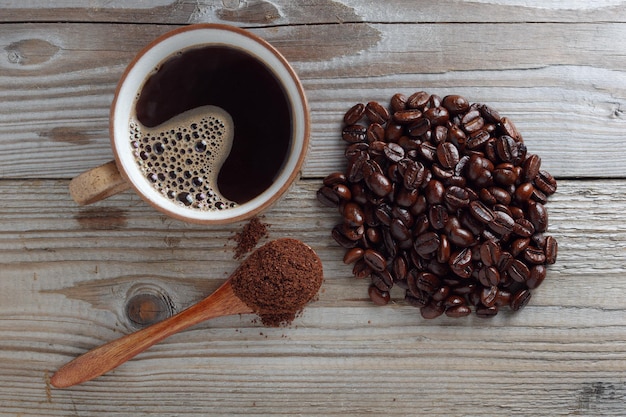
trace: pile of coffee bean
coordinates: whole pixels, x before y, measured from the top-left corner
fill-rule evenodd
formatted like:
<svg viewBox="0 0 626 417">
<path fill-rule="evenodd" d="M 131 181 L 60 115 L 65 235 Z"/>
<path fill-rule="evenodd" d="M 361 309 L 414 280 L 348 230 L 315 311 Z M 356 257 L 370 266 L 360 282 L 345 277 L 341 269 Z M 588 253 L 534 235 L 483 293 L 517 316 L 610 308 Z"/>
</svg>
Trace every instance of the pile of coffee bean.
<svg viewBox="0 0 626 417">
<path fill-rule="evenodd" d="M 335 172 L 327 176 L 317 194 L 318 200 L 325 205 L 338 208 L 343 220 L 332 229 L 332 238 L 345 249 L 344 263 L 353 265 L 353 274 L 358 278 L 371 277 L 369 296 L 374 303 L 385 306 L 390 300 L 390 290 L 394 285 L 404 289 L 406 302 L 421 309 L 423 318 L 434 318 L 444 314 L 451 317 L 465 317 L 473 311 L 480 317 L 493 317 L 503 306 L 518 311 L 530 301 L 531 290 L 540 286 L 546 275 L 546 266 L 556 261 L 558 246 L 554 238 L 546 234 L 548 225 L 547 198 L 556 191 L 557 185 L 553 176 L 541 168 L 539 155 L 529 153 L 521 135 L 513 123 L 488 105 L 473 103 L 460 95 L 437 96 L 421 91 L 409 96 L 394 94 L 388 107 L 374 101 L 355 105 L 345 113 L 342 137 L 347 144 L 345 155 L 347 162 L 345 172 Z"/>
</svg>

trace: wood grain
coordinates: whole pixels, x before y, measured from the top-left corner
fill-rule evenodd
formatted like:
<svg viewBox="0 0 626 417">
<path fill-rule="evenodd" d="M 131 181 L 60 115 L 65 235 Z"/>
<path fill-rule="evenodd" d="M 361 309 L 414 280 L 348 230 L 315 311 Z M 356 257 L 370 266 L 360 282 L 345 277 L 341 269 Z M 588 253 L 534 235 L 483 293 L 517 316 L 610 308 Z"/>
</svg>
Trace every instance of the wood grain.
<svg viewBox="0 0 626 417">
<path fill-rule="evenodd" d="M 624 0 L 573 1 L 515 0 L 393 0 L 382 2 L 355 0 L 196 0 L 45 2 L 25 0 L 1 5 L 0 28 L 0 416 L 248 416 L 263 415 L 336 416 L 405 415 L 462 416 L 623 416 L 626 399 L 626 210 L 626 185 L 623 167 L 626 156 L 626 9 Z M 248 28 L 281 49 L 302 79 L 311 106 L 312 144 L 302 178 L 265 216 L 270 238 L 295 237 L 311 245 L 322 258 L 326 279 L 319 296 L 289 328 L 267 329 L 251 315 L 222 317 L 193 327 L 158 344 L 103 377 L 72 389 L 54 389 L 49 382 L 54 371 L 73 357 L 139 328 L 126 314 L 127 302 L 137 294 L 152 294 L 162 300 L 168 314 L 176 313 L 214 292 L 237 266 L 234 236 L 244 224 L 205 227 L 182 223 L 157 213 L 129 190 L 90 207 L 79 207 L 69 198 L 69 179 L 112 158 L 108 136 L 109 107 L 118 78 L 135 54 L 155 37 L 183 24 L 215 21 Z M 343 113 L 356 102 L 387 101 L 394 92 L 409 94 L 418 89 L 442 95 L 458 93 L 475 102 L 488 103 L 515 122 L 531 152 L 541 154 L 544 167 L 559 178 L 559 190 L 549 202 L 550 231 L 559 241 L 559 259 L 526 308 L 515 314 L 505 311 L 489 321 L 477 318 L 423 320 L 416 309 L 405 304 L 401 289 L 392 291 L 392 304 L 376 307 L 367 298 L 368 281 L 353 278 L 329 232 L 340 216 L 317 203 L 314 195 L 324 175 L 343 168 L 343 144 L 339 137 Z"/>
<path fill-rule="evenodd" d="M 434 415 L 464 414 L 529 415 L 530 409 L 551 415 L 619 415 L 626 387 L 621 376 L 626 370 L 626 305 L 624 298 L 623 266 L 626 261 L 626 215 L 619 208 L 626 204 L 626 187 L 620 180 L 560 181 L 559 191 L 549 203 L 551 232 L 560 242 L 560 257 L 528 306 L 517 314 L 504 313 L 491 320 L 441 318 L 427 322 L 395 292 L 395 302 L 384 308 L 373 306 L 366 297 L 367 282 L 352 279 L 349 267 L 341 262 L 342 252 L 328 236 L 331 226 L 340 219 L 332 210 L 321 207 L 313 200 L 318 180 L 301 182 L 264 217 L 272 237 L 292 236 L 311 244 L 323 260 L 326 279 L 321 295 L 290 328 L 267 329 L 247 315 L 216 319 L 170 338 L 105 376 L 72 390 L 46 389 L 46 380 L 58 366 L 78 354 L 133 330 L 124 315 L 125 302 L 135 286 L 149 287 L 166 294 L 177 310 L 186 307 L 213 291 L 237 265 L 231 243 L 227 240 L 241 225 L 206 228 L 166 219 L 127 192 L 99 204 L 101 219 L 86 221 L 85 208 L 77 207 L 64 192 L 68 181 L 4 181 L 0 183 L 2 195 L 0 229 L 3 290 L 0 294 L 0 360 L 5 390 L 0 391 L 0 404 L 48 415 L 120 413 L 177 413 L 194 416 L 197 409 L 212 415 L 281 413 L 306 415 L 371 414 L 406 415 L 416 408 Z M 485 398 L 484 392 L 491 390 L 496 380 L 499 392 Z M 180 397 L 185 398 L 185 410 L 180 410 Z"/>
<path fill-rule="evenodd" d="M 461 93 L 474 102 L 488 103 L 518 124 L 531 151 L 541 154 L 547 170 L 560 177 L 622 177 L 621 161 L 626 160 L 624 103 L 626 79 L 622 70 L 626 57 L 626 24 L 476 24 L 454 25 L 428 24 L 359 24 L 292 26 L 254 30 L 281 50 L 293 64 L 303 81 L 312 111 L 313 146 L 304 169 L 304 176 L 322 176 L 333 166 L 341 165 L 343 145 L 339 139 L 340 122 L 344 112 L 357 102 L 376 100 L 386 103 L 395 92 L 411 93 L 422 89 L 440 95 Z M 0 24 L 0 49 L 11 50 L 23 58 L 0 62 L 3 75 L 0 79 L 0 134 L 2 138 L 0 175 L 5 178 L 69 178 L 112 159 L 108 136 L 108 113 L 115 85 L 125 66 L 148 41 L 171 28 L 154 25 L 39 24 L 35 30 L 26 24 Z M 29 58 L 25 45 L 31 45 L 43 55 Z M 26 161 L 21 155 L 37 148 Z"/>
</svg>

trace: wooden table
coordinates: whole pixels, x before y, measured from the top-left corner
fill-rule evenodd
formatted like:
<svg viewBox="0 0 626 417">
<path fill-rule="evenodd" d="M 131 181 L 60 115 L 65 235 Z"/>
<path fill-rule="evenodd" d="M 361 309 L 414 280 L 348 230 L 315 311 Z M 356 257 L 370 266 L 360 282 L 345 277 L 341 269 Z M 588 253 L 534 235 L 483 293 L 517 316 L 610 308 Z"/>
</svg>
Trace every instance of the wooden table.
<svg viewBox="0 0 626 417">
<path fill-rule="evenodd" d="M 0 412 L 2 416 L 243 415 L 447 415 L 488 416 L 626 415 L 626 186 L 624 168 L 626 160 L 626 9 L 620 0 L 554 2 L 503 0 L 490 1 L 400 1 L 322 0 L 174 1 L 99 2 L 11 2 L 0 11 Z M 289 328 L 265 328 L 251 316 L 236 316 L 213 320 L 170 338 L 103 377 L 70 389 L 52 389 L 48 379 L 58 367 L 85 351 L 136 329 L 126 315 L 127 300 L 137 294 L 154 294 L 174 313 L 212 292 L 236 267 L 233 236 L 245 223 L 216 227 L 189 225 L 162 216 L 129 191 L 89 207 L 77 207 L 68 195 L 68 181 L 81 172 L 112 159 L 108 136 L 108 113 L 116 82 L 135 53 L 155 37 L 178 26 L 200 22 L 219 22 L 247 28 L 270 41 L 290 60 L 303 81 L 311 106 L 312 144 L 302 176 L 285 198 L 263 216 L 271 238 L 293 236 L 315 247 L 323 261 L 326 280 L 320 295 Z M 543 167 L 559 178 L 558 192 L 549 201 L 550 232 L 560 242 L 559 258 L 527 307 L 516 314 L 504 312 L 490 320 L 476 318 L 425 320 L 396 293 L 391 304 L 378 308 L 367 299 L 367 280 L 356 281 L 329 233 L 339 215 L 317 203 L 315 193 L 325 175 L 343 167 L 343 145 L 339 136 L 342 114 L 356 102 L 387 101 L 396 92 L 409 94 L 420 89 L 443 96 L 452 92 L 491 106 L 512 119 L 523 134 L 529 149 L 543 158 Z"/>
</svg>

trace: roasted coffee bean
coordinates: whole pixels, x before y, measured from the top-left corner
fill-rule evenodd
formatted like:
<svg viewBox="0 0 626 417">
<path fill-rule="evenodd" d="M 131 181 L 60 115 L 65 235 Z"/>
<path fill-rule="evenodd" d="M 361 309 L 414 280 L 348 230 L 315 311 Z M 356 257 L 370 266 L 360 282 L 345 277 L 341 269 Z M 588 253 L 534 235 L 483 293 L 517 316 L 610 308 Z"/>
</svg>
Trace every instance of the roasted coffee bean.
<svg viewBox="0 0 626 417">
<path fill-rule="evenodd" d="M 547 195 L 540 190 L 536 187 L 535 187 L 531 196 L 531 199 L 542 204 L 546 204 L 547 202 Z"/>
<path fill-rule="evenodd" d="M 502 117 L 499 124 L 504 134 L 508 135 L 514 139 L 519 142 L 523 140 L 521 135 L 516 127 L 512 121 L 506 117 Z"/>
<path fill-rule="evenodd" d="M 430 223 L 428 217 L 426 213 L 423 213 L 418 215 L 415 219 L 413 229 L 413 236 L 415 237 L 420 235 L 428 230 L 430 226 Z"/>
<path fill-rule="evenodd" d="M 334 192 L 332 188 L 327 186 L 323 186 L 318 190 L 316 195 L 319 202 L 326 206 L 331 207 L 338 207 L 340 199 L 338 195 Z"/>
<path fill-rule="evenodd" d="M 493 178 L 495 182 L 503 186 L 510 186 L 516 183 L 518 179 L 518 175 L 514 168 L 513 164 L 509 163 L 503 163 L 496 166 L 493 172 Z"/>
<path fill-rule="evenodd" d="M 437 204 L 430 206 L 428 213 L 428 217 L 431 227 L 436 230 L 442 230 L 445 226 L 448 220 L 448 213 L 446 208 L 442 205 Z"/>
<path fill-rule="evenodd" d="M 482 305 L 486 307 L 490 307 L 495 306 L 498 294 L 498 286 L 490 286 L 483 288 L 480 294 L 480 298 Z"/>
<path fill-rule="evenodd" d="M 414 241 L 414 249 L 419 255 L 424 256 L 434 253 L 438 249 L 440 241 L 439 234 L 432 232 L 425 232 L 416 237 Z"/>
<path fill-rule="evenodd" d="M 392 184 L 390 180 L 386 176 L 378 172 L 374 172 L 365 178 L 365 182 L 369 189 L 377 195 L 381 197 L 388 195 L 392 190 Z"/>
<path fill-rule="evenodd" d="M 487 105 L 484 104 L 479 106 L 479 110 L 481 114 L 488 123 L 494 123 L 492 124 L 498 123 L 502 120 L 500 115 L 496 110 L 491 107 Z"/>
<path fill-rule="evenodd" d="M 410 189 L 402 185 L 397 191 L 395 199 L 396 204 L 403 207 L 410 207 L 414 205 L 417 201 L 420 194 L 418 190 L 415 188 Z"/>
<path fill-rule="evenodd" d="M 490 209 L 486 205 L 480 201 L 471 201 L 469 205 L 470 212 L 475 219 L 485 224 L 490 224 L 494 223 L 495 219 L 495 213 Z"/>
<path fill-rule="evenodd" d="M 357 246 L 358 242 L 355 240 L 348 239 L 343 233 L 341 229 L 340 225 L 336 225 L 332 230 L 331 235 L 334 240 L 342 247 L 347 249 Z"/>
<path fill-rule="evenodd" d="M 546 257 L 544 252 L 542 249 L 531 246 L 528 246 L 522 254 L 524 259 L 530 264 L 546 264 Z"/>
<path fill-rule="evenodd" d="M 448 184 L 449 180 L 454 176 L 454 173 L 453 169 L 447 169 L 443 168 L 437 164 L 433 164 L 431 167 L 431 171 L 433 178 L 443 182 L 444 184 Z"/>
<path fill-rule="evenodd" d="M 511 253 L 514 257 L 516 257 L 520 254 L 529 246 L 530 242 L 530 238 L 520 238 L 518 239 L 517 239 L 512 242 L 510 247 Z"/>
<path fill-rule="evenodd" d="M 364 260 L 370 268 L 375 271 L 380 272 L 386 270 L 387 264 L 385 257 L 380 253 L 372 249 L 367 249 L 364 251 L 363 258 Z"/>
<path fill-rule="evenodd" d="M 511 202 L 512 198 L 510 193 L 504 189 L 499 187 L 489 187 L 488 190 L 489 192 L 494 198 L 497 203 L 507 206 L 507 209 L 509 209 L 509 214 L 512 216 L 509 205 Z"/>
<path fill-rule="evenodd" d="M 524 218 L 520 218 L 516 220 L 515 219 L 515 223 L 513 227 L 513 233 L 524 238 L 529 237 L 533 235 L 535 231 L 533 224 L 528 220 Z"/>
<path fill-rule="evenodd" d="M 389 291 L 382 291 L 374 285 L 370 285 L 368 289 L 368 294 L 371 300 L 376 304 L 382 306 L 387 305 L 391 299 Z"/>
<path fill-rule="evenodd" d="M 484 148 L 487 143 L 491 138 L 489 132 L 483 129 L 479 129 L 481 130 L 474 131 L 469 137 L 466 142 L 466 146 L 468 150 L 476 151 Z"/>
<path fill-rule="evenodd" d="M 441 283 L 439 277 L 435 274 L 428 272 L 418 272 L 415 277 L 415 284 L 418 290 L 426 292 L 428 294 L 432 294 L 440 287 Z"/>
<path fill-rule="evenodd" d="M 546 231 L 548 224 L 548 215 L 544 205 L 538 202 L 530 201 L 528 204 L 528 217 L 537 232 L 542 232 Z"/>
<path fill-rule="evenodd" d="M 449 215 L 445 225 L 444 226 L 444 231 L 449 234 L 452 230 L 460 228 L 462 228 L 462 225 L 458 217 L 459 216 Z"/>
<path fill-rule="evenodd" d="M 450 242 L 460 248 L 465 248 L 472 245 L 476 242 L 472 233 L 466 229 L 460 228 L 453 228 L 449 233 L 449 238 Z"/>
<path fill-rule="evenodd" d="M 325 177 L 323 181 L 323 185 L 328 187 L 332 187 L 338 184 L 346 184 L 347 182 L 347 178 L 344 173 L 338 172 L 334 172 L 336 173 L 332 173 Z"/>
<path fill-rule="evenodd" d="M 437 150 L 437 157 L 442 167 L 447 168 L 454 168 L 460 159 L 458 149 L 455 145 L 449 142 L 445 142 L 438 145 Z"/>
<path fill-rule="evenodd" d="M 347 146 L 344 155 L 346 159 L 350 160 L 357 157 L 361 157 L 369 159 L 368 151 L 370 151 L 370 147 L 368 143 L 362 142 L 356 142 L 358 143 L 353 143 Z"/>
<path fill-rule="evenodd" d="M 365 108 L 365 104 L 361 103 L 356 104 L 345 113 L 344 118 L 344 123 L 347 125 L 353 125 L 357 123 L 361 119 L 364 114 Z"/>
<path fill-rule="evenodd" d="M 471 314 L 471 308 L 465 305 L 456 305 L 458 306 L 451 307 L 445 310 L 446 317 L 447 316 L 453 318 L 458 318 L 465 317 Z"/>
<path fill-rule="evenodd" d="M 502 252 L 500 246 L 494 241 L 489 240 L 480 245 L 480 258 L 484 265 L 491 266 L 498 265 L 501 257 Z"/>
<path fill-rule="evenodd" d="M 437 125 L 439 126 L 435 126 L 431 140 L 433 144 L 438 145 L 445 142 L 447 140 L 448 134 L 448 130 L 447 126 L 441 125 Z M 457 152 L 458 154 L 458 149 Z"/>
<path fill-rule="evenodd" d="M 410 305 L 417 308 L 421 308 L 427 305 L 430 301 L 430 297 L 429 295 L 422 292 L 419 296 L 415 296 L 410 292 L 408 290 L 405 294 L 405 301 Z"/>
<path fill-rule="evenodd" d="M 349 202 L 344 205 L 343 214 L 344 222 L 348 225 L 352 227 L 357 227 L 363 225 L 365 221 L 364 213 L 360 205 L 352 202 Z"/>
<path fill-rule="evenodd" d="M 446 205 L 454 210 L 461 208 L 467 207 L 470 203 L 470 199 L 469 192 L 464 188 L 457 186 L 449 186 L 445 191 L 443 199 Z"/>
<path fill-rule="evenodd" d="M 541 159 L 537 154 L 532 154 L 527 156 L 527 157 L 523 164 L 523 181 L 528 182 L 532 181 L 536 177 L 539 172 L 541 165 Z"/>
<path fill-rule="evenodd" d="M 447 140 L 454 144 L 460 151 L 464 151 L 467 139 L 467 135 L 459 126 L 453 125 L 448 128 L 448 133 Z"/>
<path fill-rule="evenodd" d="M 547 195 L 551 195 L 555 193 L 557 188 L 557 183 L 553 176 L 546 171 L 542 170 L 534 177 L 534 181 L 536 188 L 537 188 Z"/>
<path fill-rule="evenodd" d="M 410 229 L 399 219 L 393 219 L 390 224 L 389 229 L 392 237 L 397 240 L 402 242 L 411 239 L 412 234 Z"/>
<path fill-rule="evenodd" d="M 408 189 L 415 189 L 420 187 L 424 181 L 426 174 L 426 169 L 422 163 L 411 160 L 404 159 L 398 162 L 399 166 L 399 171 L 403 179 L 403 185 Z"/>
<path fill-rule="evenodd" d="M 558 252 L 558 244 L 555 238 L 551 236 L 547 236 L 545 241 L 545 245 L 544 250 L 546 261 L 547 264 L 555 264 Z"/>
<path fill-rule="evenodd" d="M 339 197 L 340 201 L 350 201 L 352 198 L 352 194 L 351 190 L 347 185 L 341 184 L 336 184 L 333 188 L 333 192 Z"/>
<path fill-rule="evenodd" d="M 410 124 L 415 122 L 422 117 L 422 112 L 417 109 L 403 109 L 393 113 L 393 118 L 397 123 L 402 124 Z"/>
<path fill-rule="evenodd" d="M 357 261 L 363 257 L 364 251 L 361 247 L 356 247 L 351 249 L 347 250 L 344 256 L 343 261 L 345 264 L 351 264 Z"/>
<path fill-rule="evenodd" d="M 398 162 L 404 158 L 405 154 L 404 150 L 401 146 L 396 143 L 387 143 L 383 150 L 384 154 L 389 160 L 394 162 Z"/>
<path fill-rule="evenodd" d="M 390 106 L 393 112 L 395 112 L 406 109 L 407 98 L 404 94 L 398 93 L 396 93 L 391 97 L 390 102 Z"/>
<path fill-rule="evenodd" d="M 423 109 L 426 105 L 431 97 L 427 92 L 421 91 L 413 94 L 407 99 L 406 106 L 413 109 Z"/>
<path fill-rule="evenodd" d="M 481 318 L 491 318 L 497 315 L 499 310 L 497 306 L 495 305 L 489 307 L 482 305 L 478 305 L 476 308 L 476 315 Z"/>
<path fill-rule="evenodd" d="M 450 258 L 449 263 L 451 271 L 458 276 L 462 278 L 469 278 L 472 274 L 473 271 L 472 252 L 468 247 L 458 252 L 453 253 Z"/>
<path fill-rule="evenodd" d="M 428 182 L 424 191 L 427 202 L 432 205 L 441 204 L 444 202 L 445 187 L 442 182 L 433 179 Z"/>
<path fill-rule="evenodd" d="M 390 272 L 387 270 L 380 271 L 372 270 L 371 277 L 372 284 L 379 288 L 382 291 L 390 291 L 394 284 L 393 282 L 393 278 Z"/>
<path fill-rule="evenodd" d="M 446 235 L 440 235 L 440 241 L 439 245 L 437 249 L 436 256 L 437 261 L 443 264 L 447 264 L 451 255 L 451 246 L 449 241 Z"/>
<path fill-rule="evenodd" d="M 404 128 L 402 125 L 395 123 L 388 123 L 385 129 L 384 135 L 385 141 L 390 142 L 399 143 L 403 137 L 408 138 L 404 136 Z M 405 140 L 403 140 L 401 146 L 405 146 L 408 145 L 411 149 L 411 144 Z"/>
<path fill-rule="evenodd" d="M 379 102 L 372 101 L 366 104 L 365 110 L 365 114 L 368 119 L 373 123 L 377 123 L 383 125 L 389 120 L 390 116 L 389 111 L 383 106 Z"/>
<path fill-rule="evenodd" d="M 394 282 L 401 280 L 406 280 L 407 278 L 409 266 L 408 262 L 405 256 L 399 255 L 393 259 L 392 264 L 392 269 L 394 277 Z"/>
<path fill-rule="evenodd" d="M 354 124 L 355 125 L 350 125 L 345 127 L 342 133 L 342 137 L 346 142 L 351 143 L 363 142 L 366 141 L 366 136 L 367 128 L 363 126 Z"/>
<path fill-rule="evenodd" d="M 447 123 L 449 119 L 449 115 L 448 110 L 443 107 L 439 106 L 433 106 L 424 111 L 423 116 L 430 121 L 430 125 L 434 127 L 435 126 L 443 125 Z"/>
<path fill-rule="evenodd" d="M 524 283 L 529 277 L 530 273 L 529 269 L 525 263 L 517 259 L 513 259 L 510 264 L 507 270 L 508 275 L 515 281 Z"/>
<path fill-rule="evenodd" d="M 529 201 L 534 191 L 534 186 L 530 182 L 524 183 L 519 185 L 516 189 L 514 195 L 514 199 L 519 203 L 525 203 Z"/>
<path fill-rule="evenodd" d="M 450 114 L 454 115 L 464 113 L 469 109 L 470 105 L 467 99 L 459 95 L 446 95 L 442 100 L 442 106 L 446 108 Z"/>
<path fill-rule="evenodd" d="M 470 134 L 479 130 L 484 127 L 484 120 L 480 114 L 479 110 L 471 110 L 462 117 L 461 122 L 463 128 L 466 132 Z"/>
<path fill-rule="evenodd" d="M 370 227 L 366 229 L 365 234 L 367 241 L 368 242 L 375 246 L 376 246 L 381 243 L 383 239 L 383 235 L 378 227 Z M 366 245 L 365 248 L 369 248 Z"/>
<path fill-rule="evenodd" d="M 355 277 L 355 278 L 362 279 L 371 275 L 372 271 L 370 267 L 367 265 L 363 259 L 358 259 L 354 264 L 352 272 Z"/>
<path fill-rule="evenodd" d="M 369 157 L 367 154 L 362 153 L 348 160 L 346 175 L 349 182 L 356 183 L 361 181 L 364 177 L 363 169 Z"/>
<path fill-rule="evenodd" d="M 454 295 L 449 295 L 444 301 L 444 305 L 446 308 L 457 307 L 455 306 L 465 305 L 466 303 L 465 299 L 462 297 L 458 295 L 452 294 Z"/>
<path fill-rule="evenodd" d="M 381 125 L 377 123 L 372 123 L 367 127 L 366 134 L 366 138 L 368 143 L 372 144 L 372 142 L 380 141 L 380 142 L 384 143 L 386 134 L 386 129 Z"/>
<path fill-rule="evenodd" d="M 488 224 L 488 227 L 496 233 L 502 236 L 512 233 L 515 222 L 511 216 L 504 212 L 496 210 L 492 213 L 494 213 L 494 220 Z"/>
<path fill-rule="evenodd" d="M 530 274 L 528 279 L 525 283 L 528 288 L 532 289 L 536 288 L 541 285 L 545 278 L 547 273 L 547 268 L 543 265 L 534 265 L 530 270 Z"/>
<path fill-rule="evenodd" d="M 510 162 L 514 160 L 518 155 L 517 142 L 511 137 L 507 135 L 503 135 L 495 139 L 496 149 L 497 154 L 501 161 L 506 162 Z"/>
<path fill-rule="evenodd" d="M 528 289 L 520 290 L 511 296 L 510 304 L 510 308 L 514 311 L 520 310 L 527 305 L 531 298 L 532 294 Z"/>
<path fill-rule="evenodd" d="M 500 255 L 498 259 L 497 268 L 501 271 L 507 271 L 511 264 L 514 259 L 510 252 L 506 251 L 501 251 Z"/>
<path fill-rule="evenodd" d="M 440 316 L 444 313 L 445 309 L 442 304 L 432 301 L 427 305 L 419 310 L 423 318 L 428 319 L 433 319 Z"/>
<path fill-rule="evenodd" d="M 407 132 L 409 136 L 414 137 L 418 137 L 428 132 L 431 126 L 429 120 L 422 116 L 413 122 L 408 125 Z"/>
<path fill-rule="evenodd" d="M 485 266 L 481 268 L 478 274 L 478 279 L 481 284 L 486 287 L 493 286 L 497 286 L 500 282 L 500 273 L 496 267 L 492 266 Z"/>
<path fill-rule="evenodd" d="M 339 225 L 338 229 L 342 235 L 349 239 L 349 240 L 356 241 L 360 240 L 364 235 L 365 231 L 364 226 L 353 227 L 348 225 L 344 223 L 344 224 Z"/>
</svg>

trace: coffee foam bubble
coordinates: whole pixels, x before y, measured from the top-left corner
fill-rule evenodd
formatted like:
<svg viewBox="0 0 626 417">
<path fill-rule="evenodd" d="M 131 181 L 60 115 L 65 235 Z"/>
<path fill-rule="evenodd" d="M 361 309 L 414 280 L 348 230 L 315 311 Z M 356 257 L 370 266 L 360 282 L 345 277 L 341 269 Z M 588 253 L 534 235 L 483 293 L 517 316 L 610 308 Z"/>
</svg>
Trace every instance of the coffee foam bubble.
<svg viewBox="0 0 626 417">
<path fill-rule="evenodd" d="M 165 197 L 183 206 L 205 211 L 218 210 L 235 207 L 236 203 L 227 199 L 220 194 L 217 185 L 217 179 L 220 169 L 231 151 L 234 132 L 232 117 L 224 110 L 216 106 L 201 106 L 178 115 L 153 128 L 146 127 L 134 118 L 130 120 L 130 144 L 137 163 L 147 181 Z"/>
</svg>

